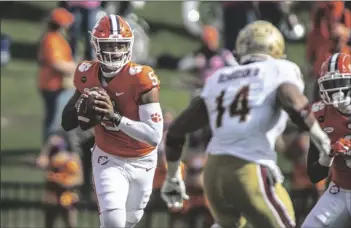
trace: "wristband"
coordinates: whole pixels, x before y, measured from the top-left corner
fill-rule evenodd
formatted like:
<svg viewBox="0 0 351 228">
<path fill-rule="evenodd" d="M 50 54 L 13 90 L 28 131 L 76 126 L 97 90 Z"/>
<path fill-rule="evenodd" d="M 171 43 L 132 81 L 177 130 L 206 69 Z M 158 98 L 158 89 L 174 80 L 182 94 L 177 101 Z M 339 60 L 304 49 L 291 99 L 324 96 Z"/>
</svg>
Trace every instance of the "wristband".
<svg viewBox="0 0 351 228">
<path fill-rule="evenodd" d="M 120 126 L 119 125 L 123 116 L 119 113 L 114 113 L 114 114 L 111 120 L 116 126 Z"/>
</svg>

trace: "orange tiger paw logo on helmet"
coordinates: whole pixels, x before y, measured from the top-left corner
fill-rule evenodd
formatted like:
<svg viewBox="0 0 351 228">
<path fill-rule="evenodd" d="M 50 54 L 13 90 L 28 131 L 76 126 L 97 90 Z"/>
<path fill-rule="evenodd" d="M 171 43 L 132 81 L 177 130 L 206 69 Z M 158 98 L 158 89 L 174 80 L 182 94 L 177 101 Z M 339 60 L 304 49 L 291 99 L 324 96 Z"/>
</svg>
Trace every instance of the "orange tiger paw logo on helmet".
<svg viewBox="0 0 351 228">
<path fill-rule="evenodd" d="M 159 113 L 155 113 L 151 115 L 151 120 L 156 123 L 160 122 L 162 119 L 160 114 Z"/>
</svg>

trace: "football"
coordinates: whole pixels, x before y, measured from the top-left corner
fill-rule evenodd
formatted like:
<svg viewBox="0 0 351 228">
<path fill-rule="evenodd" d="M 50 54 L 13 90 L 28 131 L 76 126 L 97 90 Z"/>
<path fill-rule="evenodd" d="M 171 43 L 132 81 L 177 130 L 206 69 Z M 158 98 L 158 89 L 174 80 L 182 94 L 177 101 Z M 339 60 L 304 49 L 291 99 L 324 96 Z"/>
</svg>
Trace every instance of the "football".
<svg viewBox="0 0 351 228">
<path fill-rule="evenodd" d="M 77 105 L 78 123 L 82 130 L 87 130 L 95 126 L 100 123 L 103 117 L 104 116 L 96 114 L 92 108 L 95 97 L 100 93 L 96 90 L 93 90 L 88 92 L 88 98 L 84 98 L 84 97 L 80 98 Z"/>
</svg>

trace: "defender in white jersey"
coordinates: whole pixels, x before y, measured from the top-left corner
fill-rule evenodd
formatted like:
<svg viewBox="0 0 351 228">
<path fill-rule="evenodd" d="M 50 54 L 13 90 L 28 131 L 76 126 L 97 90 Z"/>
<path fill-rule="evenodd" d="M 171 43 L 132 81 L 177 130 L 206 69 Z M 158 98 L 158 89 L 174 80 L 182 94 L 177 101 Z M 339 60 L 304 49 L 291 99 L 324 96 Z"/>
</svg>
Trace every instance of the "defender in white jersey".
<svg viewBox="0 0 351 228">
<path fill-rule="evenodd" d="M 203 89 L 201 96 L 204 101 L 207 108 L 210 124 L 213 136 L 210 141 L 207 148 L 208 154 L 221 155 L 232 155 L 245 160 L 268 166 L 279 174 L 279 168 L 275 165 L 276 161 L 276 153 L 274 149 L 275 142 L 277 138 L 285 129 L 288 118 L 287 113 L 281 108 L 277 106 L 277 97 L 278 87 L 286 82 L 296 86 L 300 93 L 303 93 L 304 87 L 299 67 L 295 64 L 287 60 L 277 59 L 267 56 L 265 61 L 260 61 L 242 65 L 237 67 L 230 67 L 219 70 L 209 80 Z M 277 175 L 277 178 L 282 179 L 281 175 Z"/>
<path fill-rule="evenodd" d="M 180 175 L 179 162 L 186 134 L 209 123 L 212 130 L 212 136 L 207 149 L 209 155 L 204 172 L 204 188 L 213 215 L 218 224 L 223 228 L 243 227 L 245 222 L 244 216 L 255 227 L 275 228 L 280 227 L 295 227 L 294 213 L 290 197 L 282 185 L 283 177 L 276 163 L 276 154 L 274 150 L 275 139 L 284 131 L 288 116 L 302 129 L 309 132 L 313 141 L 321 153 L 329 154 L 330 148 L 330 142 L 327 136 L 320 128 L 309 107 L 307 98 L 303 94 L 304 85 L 299 67 L 294 63 L 282 59 L 284 52 L 284 40 L 279 30 L 270 23 L 265 21 L 256 21 L 245 27 L 240 33 L 237 39 L 236 50 L 239 55 L 241 66 L 224 68 L 218 71 L 207 81 L 200 97 L 195 98 L 190 105 L 170 126 L 166 139 L 166 153 L 168 164 L 168 173 L 162 189 L 162 197 L 170 207 L 181 207 L 183 199 L 187 198 L 183 182 Z"/>
</svg>

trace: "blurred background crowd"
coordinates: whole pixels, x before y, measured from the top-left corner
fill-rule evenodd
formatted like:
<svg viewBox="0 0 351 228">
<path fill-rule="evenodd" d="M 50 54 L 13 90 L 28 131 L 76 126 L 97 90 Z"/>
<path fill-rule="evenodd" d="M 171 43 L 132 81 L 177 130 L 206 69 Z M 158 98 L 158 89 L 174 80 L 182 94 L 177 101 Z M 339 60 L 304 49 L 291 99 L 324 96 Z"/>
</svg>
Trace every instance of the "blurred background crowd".
<svg viewBox="0 0 351 228">
<path fill-rule="evenodd" d="M 303 71 L 307 94 L 311 101 L 320 99 L 316 88 L 316 78 L 321 64 L 332 52 L 351 52 L 351 2 L 335 1 L 328 2 L 260 1 L 242 2 L 238 1 L 208 2 L 193 1 L 181 2 L 113 1 L 55 1 L 49 2 L 2 2 L 0 7 L 1 25 L 1 227 L 91 227 L 98 224 L 91 179 L 91 148 L 94 142 L 93 131 L 65 133 L 60 127 L 61 112 L 74 91 L 72 78 L 77 63 L 82 60 L 91 60 L 95 57 L 90 45 L 90 32 L 100 17 L 112 13 L 124 16 L 135 31 L 135 40 L 132 59 L 137 63 L 152 65 L 161 79 L 161 101 L 164 113 L 165 130 L 177 113 L 183 109 L 192 97 L 197 95 L 207 78 L 220 67 L 236 65 L 234 45 L 238 32 L 247 24 L 258 19 L 270 21 L 282 31 L 287 42 L 287 58 L 297 63 Z M 145 215 L 139 227 L 210 227 L 213 222 L 203 195 L 201 184 L 201 174 L 205 159 L 204 149 L 210 137 L 209 129 L 202 129 L 189 135 L 183 173 L 190 199 L 182 211 L 169 211 L 160 197 L 160 189 L 166 170 L 162 143 L 159 149 L 159 160 L 154 183 L 154 190 Z M 290 124 L 276 143 L 280 166 L 285 173 L 286 183 L 294 203 L 297 223 L 300 224 L 325 188 L 325 182 L 312 185 L 306 174 L 306 154 L 308 150 L 308 137 Z"/>
</svg>

